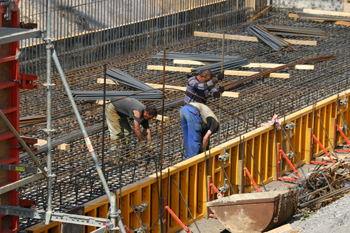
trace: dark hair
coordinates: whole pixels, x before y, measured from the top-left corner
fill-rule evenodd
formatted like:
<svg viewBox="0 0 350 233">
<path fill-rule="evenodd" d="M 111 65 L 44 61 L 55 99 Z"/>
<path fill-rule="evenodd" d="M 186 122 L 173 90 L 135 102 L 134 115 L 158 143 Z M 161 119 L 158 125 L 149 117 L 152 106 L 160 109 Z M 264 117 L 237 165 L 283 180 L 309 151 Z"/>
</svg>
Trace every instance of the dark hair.
<svg viewBox="0 0 350 233">
<path fill-rule="evenodd" d="M 199 75 L 201 75 L 205 77 L 205 78 L 209 76 L 210 77 L 211 77 L 211 73 L 212 74 L 210 70 L 206 69 L 207 70 L 201 70 L 199 73 Z"/>
<path fill-rule="evenodd" d="M 157 117 L 157 109 L 156 108 L 152 106 L 153 107 L 146 106 L 146 107 L 145 111 L 149 112 L 149 114 L 155 117 Z"/>
</svg>

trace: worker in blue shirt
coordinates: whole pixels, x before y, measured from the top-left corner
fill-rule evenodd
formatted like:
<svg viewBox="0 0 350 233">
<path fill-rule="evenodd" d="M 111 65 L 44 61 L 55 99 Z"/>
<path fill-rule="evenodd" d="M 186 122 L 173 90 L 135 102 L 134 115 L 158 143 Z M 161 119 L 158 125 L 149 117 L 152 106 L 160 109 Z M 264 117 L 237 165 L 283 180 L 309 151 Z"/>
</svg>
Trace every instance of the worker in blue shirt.
<svg viewBox="0 0 350 233">
<path fill-rule="evenodd" d="M 210 136 L 218 131 L 219 127 L 218 119 L 211 109 L 204 104 L 200 103 L 192 102 L 183 107 L 180 111 L 181 122 L 183 131 L 184 142 L 185 150 L 185 158 L 188 159 L 193 157 L 209 148 Z"/>
</svg>

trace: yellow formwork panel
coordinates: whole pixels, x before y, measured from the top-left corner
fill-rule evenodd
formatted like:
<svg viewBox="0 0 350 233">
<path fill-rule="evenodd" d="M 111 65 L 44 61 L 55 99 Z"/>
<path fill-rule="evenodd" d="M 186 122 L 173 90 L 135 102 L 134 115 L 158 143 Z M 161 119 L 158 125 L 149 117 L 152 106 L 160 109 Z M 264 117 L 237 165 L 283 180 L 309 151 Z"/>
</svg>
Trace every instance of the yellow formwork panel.
<svg viewBox="0 0 350 233">
<path fill-rule="evenodd" d="M 329 141 L 326 137 L 324 130 L 317 115 L 319 115 L 333 144 L 338 145 L 344 141 L 334 129 L 337 120 L 339 126 L 343 126 L 344 122 L 336 107 L 337 94 L 313 105 L 285 117 L 285 121 L 281 118 L 282 124 L 289 124 L 293 122 L 296 126 L 291 130 L 286 130 L 287 137 L 282 135 L 282 131 L 278 131 L 272 126 L 259 128 L 244 135 L 244 157 L 245 165 L 248 169 L 257 183 L 261 184 L 261 180 L 249 152 L 248 145 L 257 164 L 264 182 L 268 183 L 277 178 L 276 165 L 277 160 L 276 145 L 283 147 L 285 153 L 289 153 L 293 148 L 298 158 L 302 164 L 308 163 L 311 157 L 319 156 L 324 152 L 311 139 L 312 133 L 317 137 L 327 150 L 331 149 Z M 176 181 L 195 219 L 197 220 L 207 215 L 207 209 L 205 203 L 207 199 L 207 191 L 206 186 L 207 176 L 211 175 L 214 183 L 218 187 L 223 186 L 225 177 L 220 164 L 217 160 L 218 156 L 227 152 L 230 156 L 223 166 L 231 182 L 235 192 L 238 192 L 239 176 L 238 165 L 241 158 L 239 138 L 235 138 L 216 147 L 207 152 L 177 164 L 162 171 L 162 186 L 163 198 L 169 198 L 168 205 L 179 218 L 187 225 L 193 222 L 174 182 Z M 159 206 L 160 178 L 158 185 L 156 173 L 146 178 L 122 188 L 120 210 L 125 223 L 129 229 L 141 227 L 130 205 L 140 205 L 145 202 L 148 206 L 142 214 L 142 224 L 149 228 L 159 216 Z M 85 215 L 102 217 L 106 216 L 108 209 L 108 199 L 104 196 L 85 204 Z M 169 232 L 175 232 L 181 229 L 180 225 L 167 213 L 168 219 L 166 223 Z M 350 122 L 347 103 L 347 106 L 339 105 L 346 122 Z M 251 185 L 251 181 L 244 176 L 245 193 L 255 189 Z M 281 162 L 282 174 L 291 170 L 287 163 Z M 151 232 L 160 232 L 160 220 L 153 227 Z M 45 232 L 48 228 L 43 226 L 42 229 L 34 232 Z M 91 227 L 86 227 L 87 233 L 95 229 Z M 205 168 L 206 163 L 212 165 L 210 170 Z M 297 160 L 293 158 L 292 163 L 298 167 Z M 340 99 L 344 99 L 344 93 L 340 93 Z M 216 195 L 212 192 L 211 198 L 215 199 Z M 119 192 L 116 194 L 119 201 Z M 291 146 L 287 143 L 289 138 Z M 231 194 L 230 189 L 226 194 Z"/>
</svg>

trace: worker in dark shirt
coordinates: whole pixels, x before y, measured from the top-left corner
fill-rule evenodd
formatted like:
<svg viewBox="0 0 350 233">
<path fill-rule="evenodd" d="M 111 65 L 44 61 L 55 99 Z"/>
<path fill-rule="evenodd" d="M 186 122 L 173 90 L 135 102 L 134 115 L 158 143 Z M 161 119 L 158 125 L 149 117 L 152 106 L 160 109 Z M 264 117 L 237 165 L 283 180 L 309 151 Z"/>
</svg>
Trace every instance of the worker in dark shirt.
<svg viewBox="0 0 350 233">
<path fill-rule="evenodd" d="M 115 101 L 113 98 L 106 108 L 106 117 L 111 139 L 115 146 L 111 149 L 115 149 L 116 141 L 118 139 L 128 135 L 131 133 L 131 128 L 129 124 L 128 119 L 133 120 L 134 126 L 134 132 L 137 137 L 143 144 L 148 146 L 148 149 L 152 149 L 152 142 L 151 131 L 149 128 L 149 120 L 157 116 L 157 110 L 153 107 L 147 107 L 137 100 L 130 97 Z M 141 124 L 146 132 L 146 136 L 148 143 L 144 140 L 141 131 L 140 126 Z"/>
<path fill-rule="evenodd" d="M 224 78 L 224 74 L 222 73 L 221 73 L 215 77 L 211 78 L 212 74 L 210 70 L 203 70 L 196 76 L 194 76 L 188 79 L 186 90 L 185 101 L 184 99 L 185 104 L 187 104 L 191 102 L 196 102 L 206 104 L 206 100 L 208 97 L 209 92 L 211 93 L 213 97 L 218 98 L 220 97 L 220 93 L 224 93 L 224 87 L 220 87 L 218 91 L 215 87 L 216 82 L 217 83 Z M 196 95 L 194 95 L 190 94 L 192 93 Z M 203 98 L 196 97 L 199 96 Z"/>
<path fill-rule="evenodd" d="M 191 102 L 183 107 L 180 111 L 181 122 L 183 131 L 184 142 L 185 150 L 185 158 L 187 159 L 191 158 L 208 149 L 209 147 L 210 136 L 218 131 L 219 127 L 218 119 L 211 109 L 205 105 L 201 103 Z"/>
</svg>

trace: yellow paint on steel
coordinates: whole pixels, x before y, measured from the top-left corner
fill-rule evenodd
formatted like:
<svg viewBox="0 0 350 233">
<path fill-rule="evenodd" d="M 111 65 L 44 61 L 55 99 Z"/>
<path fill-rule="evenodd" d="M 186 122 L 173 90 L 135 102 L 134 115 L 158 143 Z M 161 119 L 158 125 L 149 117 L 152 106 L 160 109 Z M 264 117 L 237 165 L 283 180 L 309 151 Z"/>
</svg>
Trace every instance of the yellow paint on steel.
<svg viewBox="0 0 350 233">
<path fill-rule="evenodd" d="M 169 168 L 171 178 L 168 182 L 168 169 L 163 170 L 163 197 L 167 197 L 167 186 L 170 181 L 169 205 L 176 215 L 187 225 L 193 222 L 180 196 L 174 180 L 175 178 L 193 215 L 197 220 L 207 215 L 205 203 L 207 199 L 206 192 L 205 159 L 205 154 L 203 153 Z M 255 180 L 261 184 L 257 171 L 247 149 L 248 144 L 260 170 L 263 179 L 266 184 L 276 178 L 276 158 L 275 137 L 280 144 L 288 145 L 287 137 L 282 137 L 282 131 L 278 131 L 276 136 L 274 126 L 257 128 L 244 135 L 245 141 L 245 163 Z M 153 175 L 122 188 L 121 214 L 128 228 L 136 228 L 141 227 L 130 205 L 140 205 L 145 202 L 148 206 L 142 216 L 142 224 L 149 228 L 159 216 L 158 189 L 156 175 Z M 292 134 L 290 140 L 298 158 L 302 164 L 309 163 L 311 147 L 312 112 L 313 106 L 310 106 L 286 117 L 286 123 L 294 122 L 295 126 L 292 132 L 285 130 L 289 138 Z M 239 174 L 238 165 L 241 158 L 238 137 L 210 150 L 211 165 L 211 174 L 214 184 L 219 187 L 224 185 L 224 175 L 221 167 L 216 158 L 226 152 L 231 156 L 223 166 L 237 193 L 239 182 Z M 338 117 L 338 123 L 341 127 L 344 123 L 336 107 L 337 94 L 319 102 L 315 106 L 315 116 L 314 133 L 324 145 L 326 149 L 330 150 L 330 145 L 316 114 L 320 116 L 331 139 L 335 139 L 336 144 L 345 142 L 339 135 L 335 138 L 334 134 L 334 119 Z M 108 214 L 108 199 L 104 196 L 85 204 L 85 215 L 89 216 L 104 217 Z M 51 229 L 58 229 L 59 223 L 51 223 L 47 225 L 36 225 L 25 230 L 32 233 L 47 232 Z M 181 228 L 175 220 L 168 215 L 168 232 L 176 232 Z M 347 103 L 347 106 L 339 105 L 346 121 L 350 122 Z M 323 152 L 314 142 L 313 157 L 320 156 Z M 283 175 L 291 169 L 285 163 L 281 163 Z M 152 228 L 152 232 L 160 232 L 160 221 Z M 85 227 L 86 233 L 96 229 L 93 227 Z M 285 146 L 285 153 L 291 152 L 291 146 Z M 245 185 L 252 184 L 249 179 L 244 178 Z M 249 192 L 255 188 L 247 187 L 244 191 Z M 292 163 L 298 167 L 297 161 L 293 158 Z M 344 99 L 344 93 L 340 93 L 340 99 Z M 212 191 L 212 199 L 217 197 Z M 117 197 L 119 201 L 119 192 L 116 192 Z M 229 190 L 226 194 L 231 194 Z"/>
</svg>

